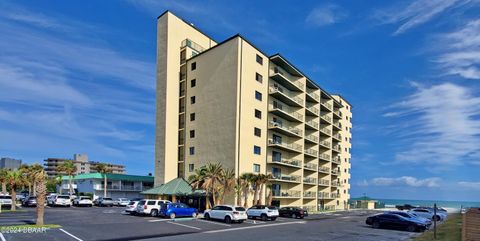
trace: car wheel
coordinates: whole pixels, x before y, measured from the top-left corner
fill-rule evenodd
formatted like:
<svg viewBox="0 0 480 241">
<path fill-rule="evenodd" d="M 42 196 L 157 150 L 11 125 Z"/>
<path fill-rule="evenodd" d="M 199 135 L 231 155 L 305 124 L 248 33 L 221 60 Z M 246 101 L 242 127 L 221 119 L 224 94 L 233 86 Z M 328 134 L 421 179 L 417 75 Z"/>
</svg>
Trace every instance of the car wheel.
<svg viewBox="0 0 480 241">
<path fill-rule="evenodd" d="M 244 222 L 244 220 L 239 220 L 238 223 L 240 224 Z"/>
<path fill-rule="evenodd" d="M 205 219 L 208 220 L 210 219 L 210 216 L 207 212 L 204 216 Z"/>
<path fill-rule="evenodd" d="M 376 229 L 380 228 L 380 223 L 378 222 L 373 222 L 373 223 L 372 227 Z"/>
<path fill-rule="evenodd" d="M 417 228 L 413 225 L 409 225 L 407 228 L 407 231 L 412 232 L 414 232 L 416 229 Z"/>
<path fill-rule="evenodd" d="M 230 216 L 225 216 L 224 221 L 226 222 L 224 223 L 230 224 L 232 221 Z"/>
<path fill-rule="evenodd" d="M 193 217 L 191 218 L 196 218 L 197 217 L 197 213 L 195 212 L 193 212 L 191 216 Z"/>
<path fill-rule="evenodd" d="M 267 221 L 268 218 L 266 214 L 263 214 L 260 216 L 262 221 Z"/>
<path fill-rule="evenodd" d="M 274 217 L 270 219 L 272 220 L 270 221 L 275 221 L 276 219 L 276 217 Z"/>
<path fill-rule="evenodd" d="M 158 211 L 154 209 L 155 210 L 151 210 L 150 215 L 150 216 L 154 217 L 158 216 Z"/>
<path fill-rule="evenodd" d="M 172 213 L 169 215 L 170 219 L 175 219 L 176 215 L 175 213 Z"/>
<path fill-rule="evenodd" d="M 291 214 L 291 218 L 296 218 L 296 215 L 295 214 Z"/>
</svg>

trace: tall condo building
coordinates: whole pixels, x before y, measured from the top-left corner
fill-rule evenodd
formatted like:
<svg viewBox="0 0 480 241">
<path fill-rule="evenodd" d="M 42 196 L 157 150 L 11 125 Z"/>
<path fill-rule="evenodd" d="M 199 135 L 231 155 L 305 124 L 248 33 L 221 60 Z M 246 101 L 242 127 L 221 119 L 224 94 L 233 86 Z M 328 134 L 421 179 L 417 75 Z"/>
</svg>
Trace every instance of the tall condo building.
<svg viewBox="0 0 480 241">
<path fill-rule="evenodd" d="M 310 210 L 346 208 L 349 197 L 351 121 L 351 105 L 339 95 L 331 95 L 280 54 L 268 55 L 238 34 L 218 43 L 189 23 L 167 11 L 157 18 L 157 71 L 155 177 L 155 185 L 159 185 L 178 177 L 188 177 L 197 169 L 211 162 L 220 163 L 226 168 L 234 169 L 237 176 L 243 173 L 260 173 L 272 175 L 273 204 L 281 206 L 292 205 L 301 206 Z M 232 204 L 235 197 L 230 194 Z"/>
</svg>

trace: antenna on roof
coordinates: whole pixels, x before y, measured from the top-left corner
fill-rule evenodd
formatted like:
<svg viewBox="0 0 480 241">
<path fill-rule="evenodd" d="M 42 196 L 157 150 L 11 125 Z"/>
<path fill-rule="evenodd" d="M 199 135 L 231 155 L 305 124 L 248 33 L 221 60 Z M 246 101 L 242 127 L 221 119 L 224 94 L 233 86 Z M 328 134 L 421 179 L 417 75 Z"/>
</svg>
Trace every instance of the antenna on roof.
<svg viewBox="0 0 480 241">
<path fill-rule="evenodd" d="M 192 26 L 194 26 L 194 24 L 192 23 L 189 24 Z"/>
</svg>

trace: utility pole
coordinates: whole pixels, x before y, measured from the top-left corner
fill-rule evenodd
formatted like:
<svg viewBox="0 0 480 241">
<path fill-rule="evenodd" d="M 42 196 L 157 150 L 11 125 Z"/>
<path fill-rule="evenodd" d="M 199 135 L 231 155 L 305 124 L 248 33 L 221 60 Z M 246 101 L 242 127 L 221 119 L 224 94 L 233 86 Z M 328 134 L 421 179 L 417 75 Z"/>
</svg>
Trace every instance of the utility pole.
<svg viewBox="0 0 480 241">
<path fill-rule="evenodd" d="M 436 240 L 437 234 L 436 230 L 437 214 L 436 216 L 437 210 L 437 206 L 435 202 L 434 207 L 434 214 L 433 218 L 434 226 L 434 240 Z"/>
</svg>

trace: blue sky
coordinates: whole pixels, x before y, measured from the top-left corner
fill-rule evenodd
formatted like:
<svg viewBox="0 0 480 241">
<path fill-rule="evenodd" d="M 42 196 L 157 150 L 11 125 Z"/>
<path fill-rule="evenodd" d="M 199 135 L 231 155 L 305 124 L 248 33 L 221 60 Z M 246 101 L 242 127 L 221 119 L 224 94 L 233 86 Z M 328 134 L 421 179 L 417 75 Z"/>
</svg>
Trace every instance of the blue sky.
<svg viewBox="0 0 480 241">
<path fill-rule="evenodd" d="M 261 1 L 157 1 L 150 0 L 124 1 L 0 1 L 0 156 L 20 158 L 29 163 L 40 162 L 47 157 L 70 157 L 75 153 L 87 153 L 92 160 L 124 163 L 131 174 L 146 174 L 153 171 L 155 86 L 156 17 L 168 9 L 194 24 L 219 41 L 239 32 L 269 54 L 281 53 L 331 93 L 340 93 L 353 104 L 353 133 L 351 195 L 355 197 L 364 194 L 379 198 L 458 200 L 480 200 L 480 20 L 480 2 L 475 0 L 359 1 L 304 1 L 294 4 L 290 1 L 265 2 Z"/>
</svg>

